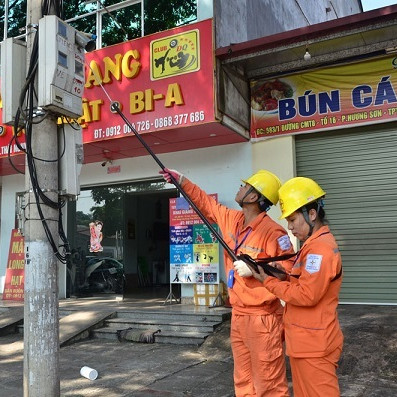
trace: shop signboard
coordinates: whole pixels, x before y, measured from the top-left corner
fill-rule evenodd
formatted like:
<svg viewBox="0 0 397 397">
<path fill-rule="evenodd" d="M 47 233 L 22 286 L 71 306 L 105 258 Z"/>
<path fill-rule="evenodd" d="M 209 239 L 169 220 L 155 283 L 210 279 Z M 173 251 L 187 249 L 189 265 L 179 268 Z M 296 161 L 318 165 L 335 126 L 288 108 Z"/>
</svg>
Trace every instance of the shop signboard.
<svg viewBox="0 0 397 397">
<path fill-rule="evenodd" d="M 358 63 L 334 66 L 277 78 L 261 80 L 251 82 L 251 139 L 256 140 L 277 136 L 320 131 L 386 122 L 395 120 L 397 113 L 397 56 L 388 56 Z"/>
<path fill-rule="evenodd" d="M 183 197 L 170 199 L 169 203 L 170 227 L 170 283 L 207 284 L 217 284 L 220 282 L 219 277 L 219 242 L 197 214 Z M 217 201 L 217 195 L 213 193 L 212 197 Z M 218 231 L 217 227 L 214 223 L 213 227 Z"/>
<path fill-rule="evenodd" d="M 14 134 L 14 127 L 5 124 L 1 124 L 2 116 L 2 102 L 0 97 L 0 158 L 4 158 L 10 156 L 18 155 L 23 153 L 21 149 L 26 149 L 24 130 L 21 130 Z M 19 147 L 15 141 L 18 140 Z"/>
<path fill-rule="evenodd" d="M 6 271 L 5 283 L 3 293 L 3 300 L 7 300 L 24 301 L 24 270 L 25 266 L 24 245 L 24 238 L 17 229 L 13 229 L 11 232 L 10 246 Z"/>
<path fill-rule="evenodd" d="M 115 139 L 135 135 L 118 114 L 111 111 L 111 101 L 117 102 L 126 116 L 138 133 L 143 134 L 172 129 L 194 126 L 215 121 L 214 92 L 214 72 L 215 64 L 214 57 L 212 20 L 208 19 L 197 23 L 187 25 L 103 48 L 86 54 L 86 80 L 83 98 L 83 115 L 78 120 L 83 130 L 83 143 Z M 0 124 L 0 158 L 21 152 L 13 139 L 13 127 Z M 23 132 L 18 134 L 18 140 L 25 148 L 25 136 Z M 0 99 L 0 118 L 2 104 Z"/>
<path fill-rule="evenodd" d="M 87 72 L 83 102 L 83 116 L 78 120 L 83 128 L 83 143 L 126 137 L 134 134 L 126 123 L 110 109 L 111 101 L 117 102 L 138 133 L 143 134 L 170 129 L 178 129 L 215 121 L 214 96 L 214 64 L 212 20 L 208 20 L 187 25 L 97 50 L 86 55 Z"/>
</svg>

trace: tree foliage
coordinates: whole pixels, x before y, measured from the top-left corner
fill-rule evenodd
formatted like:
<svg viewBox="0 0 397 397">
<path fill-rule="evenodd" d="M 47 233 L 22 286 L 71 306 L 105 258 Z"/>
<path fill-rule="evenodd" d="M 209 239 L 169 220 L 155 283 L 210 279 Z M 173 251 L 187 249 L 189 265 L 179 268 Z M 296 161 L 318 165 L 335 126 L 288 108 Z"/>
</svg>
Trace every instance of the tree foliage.
<svg viewBox="0 0 397 397">
<path fill-rule="evenodd" d="M 144 20 L 145 28 L 145 35 L 146 35 L 173 28 L 173 27 L 185 24 L 193 21 L 197 19 L 197 4 L 196 0 L 161 0 L 157 1 L 149 0 L 145 0 L 144 4 L 145 10 Z"/>
<path fill-rule="evenodd" d="M 144 0 L 144 17 L 145 35 L 165 30 L 197 20 L 197 9 L 196 0 Z M 102 27 L 102 42 L 103 46 L 107 46 L 128 40 L 141 37 L 141 32 L 142 28 L 141 23 L 141 5 L 138 3 L 116 10 L 112 10 L 103 14 Z M 95 4 L 86 5 L 82 1 L 74 0 L 72 1 L 64 2 L 64 19 L 69 19 L 82 14 L 95 10 Z M 71 24 L 77 29 L 86 32 L 95 33 L 95 17 L 85 17 L 84 19 L 73 21 Z M 112 5 L 123 3 L 118 0 L 103 0 L 102 3 L 106 8 Z"/>
<path fill-rule="evenodd" d="M 87 214 L 86 214 L 82 211 L 76 211 L 76 224 L 79 225 L 84 225 L 88 227 L 90 222 L 92 221 L 92 219 L 91 215 Z"/>
<path fill-rule="evenodd" d="M 146 35 L 165 30 L 191 22 L 197 19 L 197 0 L 144 0 L 144 34 Z M 121 9 L 104 12 L 102 24 L 102 40 L 103 46 L 114 44 L 128 40 L 141 37 L 141 6 L 139 2 Z M 14 37 L 22 34 L 26 23 L 27 0 L 9 0 L 8 27 L 8 37 Z M 67 20 L 95 11 L 97 6 L 96 2 L 90 3 L 86 3 L 82 0 L 69 0 L 63 2 L 63 12 L 62 19 Z M 72 26 L 81 31 L 96 34 L 95 26 L 96 22 L 95 14 L 71 22 Z M 5 9 L 4 0 L 0 4 L 0 37 L 3 41 L 4 24 L 5 18 Z M 123 1 L 117 0 L 100 0 L 106 9 L 110 6 L 123 3 Z"/>
</svg>

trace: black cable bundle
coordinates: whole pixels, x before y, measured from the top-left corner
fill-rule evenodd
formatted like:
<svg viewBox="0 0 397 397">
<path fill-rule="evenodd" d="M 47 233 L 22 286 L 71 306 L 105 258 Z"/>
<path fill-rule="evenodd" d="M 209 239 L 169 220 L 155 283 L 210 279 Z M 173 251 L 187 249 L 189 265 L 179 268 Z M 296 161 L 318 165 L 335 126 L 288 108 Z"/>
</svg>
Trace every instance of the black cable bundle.
<svg viewBox="0 0 397 397">
<path fill-rule="evenodd" d="M 46 114 L 37 121 L 34 120 L 34 112 L 35 100 L 37 103 L 37 94 L 35 88 L 35 84 L 38 67 L 38 52 L 39 54 L 38 32 L 36 32 L 32 47 L 26 81 L 20 94 L 19 105 L 15 118 L 14 127 L 14 134 L 9 144 L 8 156 L 11 164 L 17 172 L 23 173 L 14 166 L 11 160 L 10 155 L 12 142 L 15 141 L 18 148 L 26 154 L 27 164 L 31 181 L 32 189 L 35 197 L 38 213 L 49 242 L 57 259 L 65 264 L 71 249 L 63 228 L 61 209 L 65 206 L 65 201 L 60 199 L 57 201 L 52 200 L 44 193 L 39 184 L 35 161 L 52 162 L 58 162 L 59 158 L 51 160 L 38 158 L 34 155 L 32 148 L 33 132 L 33 125 L 42 122 L 46 116 Z M 59 214 L 58 221 L 58 228 L 59 236 L 62 241 L 63 253 L 60 252 L 58 245 L 55 241 L 42 210 L 42 204 L 58 210 Z M 43 0 L 41 8 L 43 16 L 48 14 L 52 9 L 59 18 L 63 13 L 63 0 Z M 26 150 L 19 141 L 18 136 L 25 128 L 26 142 Z"/>
</svg>

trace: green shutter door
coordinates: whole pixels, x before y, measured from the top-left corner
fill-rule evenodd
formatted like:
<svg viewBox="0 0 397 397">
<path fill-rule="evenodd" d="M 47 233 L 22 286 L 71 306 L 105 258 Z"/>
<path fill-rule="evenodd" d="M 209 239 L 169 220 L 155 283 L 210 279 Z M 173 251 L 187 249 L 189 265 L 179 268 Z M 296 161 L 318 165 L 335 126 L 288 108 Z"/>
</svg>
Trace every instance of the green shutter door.
<svg viewBox="0 0 397 397">
<path fill-rule="evenodd" d="M 342 256 L 344 271 L 344 277 L 340 298 L 340 302 L 353 303 L 397 304 L 397 131 L 379 126 L 370 128 L 350 129 L 337 132 L 305 134 L 296 136 L 296 153 L 297 175 L 310 177 L 316 180 L 326 192 L 325 210 L 331 229 L 337 240 Z"/>
</svg>

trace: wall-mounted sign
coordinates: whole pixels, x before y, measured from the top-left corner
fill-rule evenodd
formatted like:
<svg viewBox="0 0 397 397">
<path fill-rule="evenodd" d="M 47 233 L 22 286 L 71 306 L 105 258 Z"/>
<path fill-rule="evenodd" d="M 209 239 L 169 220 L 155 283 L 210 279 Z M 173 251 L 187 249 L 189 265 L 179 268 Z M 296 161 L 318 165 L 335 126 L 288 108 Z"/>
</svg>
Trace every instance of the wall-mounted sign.
<svg viewBox="0 0 397 397">
<path fill-rule="evenodd" d="M 219 242 L 184 198 L 173 198 L 169 200 L 170 222 L 170 283 L 184 283 L 201 284 L 205 283 L 216 284 L 220 283 L 219 276 Z M 217 194 L 211 195 L 217 200 Z M 216 230 L 218 231 L 217 226 L 213 225 Z"/>
<path fill-rule="evenodd" d="M 83 129 L 83 143 L 111 139 L 115 139 L 135 135 L 118 115 L 110 111 L 110 99 L 119 103 L 123 112 L 139 133 L 150 133 L 170 129 L 177 129 L 216 121 L 214 99 L 214 71 L 215 65 L 214 56 L 212 19 L 172 29 L 100 49 L 86 54 L 86 80 L 83 98 L 83 114 L 79 121 Z M 20 151 L 14 141 L 9 148 L 12 137 L 12 126 L 0 126 L 0 157 L 7 157 L 8 152 L 19 155 Z M 24 134 L 19 138 L 24 146 Z M 0 118 L 1 114 L 1 97 L 0 99 Z"/>
<path fill-rule="evenodd" d="M 138 133 L 151 133 L 157 131 L 191 126 L 215 121 L 214 94 L 214 68 L 212 19 L 183 26 L 94 51 L 86 55 L 87 73 L 83 104 L 84 114 L 79 120 L 83 128 L 83 143 L 100 140 L 120 138 L 134 134 L 118 115 L 111 112 L 109 97 L 112 101 L 116 100 Z"/>
<path fill-rule="evenodd" d="M 171 76 L 175 76 L 196 71 L 200 69 L 200 31 L 196 29 L 175 35 L 151 41 L 151 64 L 150 62 L 151 79 L 154 80 L 165 78 Z"/>
<path fill-rule="evenodd" d="M 256 140 L 275 136 L 325 130 L 386 122 L 396 119 L 397 111 L 397 57 L 387 57 L 351 64 L 331 67 L 273 79 L 255 81 L 251 82 L 251 137 Z"/>
</svg>

